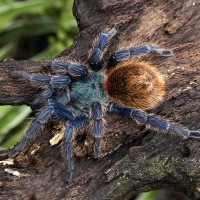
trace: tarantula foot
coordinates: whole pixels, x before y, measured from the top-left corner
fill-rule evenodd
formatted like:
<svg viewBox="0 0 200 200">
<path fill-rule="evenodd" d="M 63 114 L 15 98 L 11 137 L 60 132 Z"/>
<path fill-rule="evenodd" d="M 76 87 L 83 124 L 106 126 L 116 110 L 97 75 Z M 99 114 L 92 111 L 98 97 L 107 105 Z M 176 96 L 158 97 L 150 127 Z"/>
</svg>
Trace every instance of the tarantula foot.
<svg viewBox="0 0 200 200">
<path fill-rule="evenodd" d="M 100 146 L 94 146 L 94 152 L 95 158 L 100 158 L 101 156 L 101 150 Z"/>
<path fill-rule="evenodd" d="M 19 153 L 19 151 L 15 149 L 11 149 L 13 150 L 10 150 L 9 155 L 8 153 L 9 158 L 13 158 L 17 156 Z"/>
<path fill-rule="evenodd" d="M 66 180 L 68 184 L 68 185 L 72 184 L 72 172 L 67 172 L 67 175 Z"/>
<path fill-rule="evenodd" d="M 157 56 L 161 56 L 168 57 L 173 56 L 173 51 L 168 49 L 157 50 L 157 49 L 152 48 L 152 53 Z"/>
<path fill-rule="evenodd" d="M 200 130 L 196 130 L 198 131 L 189 131 L 188 136 L 190 138 L 200 138 Z"/>
</svg>

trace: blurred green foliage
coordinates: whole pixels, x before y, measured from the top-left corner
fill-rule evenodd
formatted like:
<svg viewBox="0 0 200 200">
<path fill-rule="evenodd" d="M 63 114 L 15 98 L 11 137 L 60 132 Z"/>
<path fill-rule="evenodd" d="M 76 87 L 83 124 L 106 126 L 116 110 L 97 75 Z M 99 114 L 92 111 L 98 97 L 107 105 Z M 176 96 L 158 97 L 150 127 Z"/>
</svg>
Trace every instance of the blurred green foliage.
<svg viewBox="0 0 200 200">
<path fill-rule="evenodd" d="M 142 193 L 137 197 L 136 198 L 135 200 L 155 200 L 159 193 L 159 191 L 150 191 L 152 192 L 148 192 Z"/>
<path fill-rule="evenodd" d="M 38 36 L 45 35 L 47 40 L 48 40 L 48 44 L 45 49 L 39 53 L 35 51 L 32 56 L 37 60 L 52 57 L 60 53 L 64 49 L 70 46 L 73 40 L 74 35 L 77 29 L 76 22 L 72 14 L 72 9 L 73 1 L 71 0 L 26 0 L 22 1 L 12 0 L 0 0 L 0 58 L 16 57 L 13 53 L 19 50 L 19 41 L 28 36 Z M 40 42 L 35 44 L 40 45 Z M 25 58 L 25 55 L 22 56 Z"/>
<path fill-rule="evenodd" d="M 77 31 L 77 25 L 72 13 L 73 0 L 20 0 L 0 0 L 0 59 L 12 58 L 19 59 L 25 59 L 44 60 L 55 56 L 72 44 L 74 36 Z M 10 148 L 19 141 L 25 132 L 25 124 L 29 123 L 28 117 L 32 110 L 26 106 L 0 106 L 0 149 Z"/>
<path fill-rule="evenodd" d="M 25 106 L 13 106 L 15 107 L 9 106 L 4 106 L 0 107 L 0 137 L 1 149 L 7 148 L 12 146 L 18 141 L 19 141 L 24 134 L 23 127 L 24 123 L 28 121 L 28 119 L 27 118 L 31 111 L 29 107 Z"/>
</svg>

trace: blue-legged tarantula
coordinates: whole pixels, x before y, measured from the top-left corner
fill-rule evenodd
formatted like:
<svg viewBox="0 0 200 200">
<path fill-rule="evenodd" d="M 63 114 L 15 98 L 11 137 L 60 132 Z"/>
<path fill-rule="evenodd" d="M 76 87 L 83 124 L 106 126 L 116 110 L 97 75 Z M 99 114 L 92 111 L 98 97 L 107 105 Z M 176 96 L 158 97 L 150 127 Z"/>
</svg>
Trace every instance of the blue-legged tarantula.
<svg viewBox="0 0 200 200">
<path fill-rule="evenodd" d="M 164 131 L 172 131 L 186 138 L 191 137 L 200 138 L 200 131 L 191 131 L 187 129 L 179 128 L 167 122 L 148 115 L 142 111 L 156 106 L 163 99 L 164 93 L 164 81 L 161 74 L 155 68 L 144 62 L 138 62 L 128 61 L 133 56 L 144 53 L 152 53 L 157 56 L 173 56 L 172 50 L 162 50 L 154 48 L 149 45 L 144 45 L 134 48 L 119 51 L 112 54 L 108 64 L 108 73 L 103 73 L 101 61 L 104 48 L 108 40 L 112 38 L 116 33 L 116 29 L 114 28 L 106 33 L 102 33 L 90 55 L 89 62 L 91 69 L 87 69 L 86 67 L 73 63 L 64 62 L 59 60 L 55 60 L 51 62 L 50 66 L 55 69 L 62 70 L 66 70 L 67 74 L 61 77 L 52 77 L 33 75 L 23 71 L 12 71 L 12 77 L 23 78 L 40 85 L 47 87 L 35 101 L 35 103 L 45 101 L 46 103 L 32 124 L 19 144 L 10 151 L 9 156 L 12 158 L 18 155 L 27 144 L 40 127 L 46 123 L 52 116 L 64 120 L 68 121 L 64 134 L 64 148 L 67 170 L 67 181 L 71 183 L 72 177 L 72 144 L 73 136 L 76 130 L 88 124 L 91 118 L 93 121 L 94 145 L 94 153 L 97 158 L 101 156 L 100 144 L 100 140 L 102 136 L 102 124 L 103 112 L 102 105 L 106 105 L 107 111 L 111 112 L 134 119 L 141 123 L 147 124 Z"/>
</svg>

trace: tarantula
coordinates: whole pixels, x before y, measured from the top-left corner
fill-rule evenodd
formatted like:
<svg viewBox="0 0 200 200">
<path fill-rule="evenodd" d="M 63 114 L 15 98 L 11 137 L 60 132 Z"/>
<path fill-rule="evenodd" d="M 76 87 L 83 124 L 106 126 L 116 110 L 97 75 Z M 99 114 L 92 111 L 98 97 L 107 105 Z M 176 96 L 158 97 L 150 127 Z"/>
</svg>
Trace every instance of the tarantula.
<svg viewBox="0 0 200 200">
<path fill-rule="evenodd" d="M 89 123 L 90 119 L 93 119 L 94 146 L 94 153 L 97 158 L 101 156 L 100 141 L 103 133 L 102 122 L 104 110 L 101 107 L 107 105 L 105 110 L 124 116 L 132 118 L 140 122 L 165 131 L 172 131 L 177 133 L 185 138 L 191 137 L 200 138 L 200 131 L 191 131 L 187 129 L 179 128 L 167 122 L 148 115 L 142 111 L 156 106 L 163 99 L 164 93 L 164 81 L 161 74 L 155 68 L 148 64 L 143 62 L 134 62 L 129 59 L 134 56 L 145 53 L 152 53 L 157 56 L 173 56 L 172 50 L 163 50 L 154 48 L 148 44 L 133 48 L 119 51 L 112 54 L 108 64 L 108 71 L 106 74 L 102 69 L 102 63 L 101 63 L 103 52 L 107 42 L 116 34 L 115 27 L 106 33 L 102 33 L 97 41 L 94 49 L 92 50 L 88 61 L 91 69 L 88 69 L 82 65 L 55 60 L 51 62 L 50 67 L 60 70 L 66 70 L 66 75 L 61 77 L 50 77 L 38 75 L 33 75 L 24 71 L 12 71 L 11 76 L 26 79 L 34 83 L 47 87 L 35 101 L 35 103 L 46 102 L 42 109 L 35 119 L 18 145 L 13 148 L 8 155 L 12 158 L 17 156 L 27 144 L 41 126 L 43 125 L 53 116 L 62 120 L 69 120 L 64 133 L 64 148 L 67 170 L 67 181 L 72 182 L 72 143 L 74 132 Z"/>
</svg>

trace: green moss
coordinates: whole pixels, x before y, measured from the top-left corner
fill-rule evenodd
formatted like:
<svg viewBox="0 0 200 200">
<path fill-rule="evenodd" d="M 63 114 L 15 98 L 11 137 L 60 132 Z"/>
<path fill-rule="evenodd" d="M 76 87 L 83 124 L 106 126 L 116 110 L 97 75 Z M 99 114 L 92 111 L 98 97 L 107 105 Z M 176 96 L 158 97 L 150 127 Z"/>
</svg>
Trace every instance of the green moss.
<svg viewBox="0 0 200 200">
<path fill-rule="evenodd" d="M 106 199 L 108 200 L 117 199 L 121 199 L 122 195 L 123 194 L 125 193 L 123 192 L 131 189 L 127 189 L 132 187 L 132 184 L 128 184 L 131 183 L 130 179 L 132 178 L 128 175 L 125 175 L 121 176 L 116 184 L 115 190 L 111 192 L 113 193 Z"/>
<path fill-rule="evenodd" d="M 112 192 L 107 199 L 111 200 L 112 199 L 119 199 L 127 192 L 125 191 L 130 191 L 131 187 L 132 189 L 137 182 L 137 181 L 141 182 L 143 180 L 149 181 L 149 182 L 157 180 L 160 180 L 169 174 L 173 172 L 174 166 L 180 164 L 181 160 L 177 158 L 171 158 L 170 161 L 166 158 L 161 156 L 158 156 L 154 158 L 149 160 L 144 156 L 140 159 L 134 162 L 127 156 L 118 166 L 115 167 L 118 168 L 114 170 L 109 173 L 108 179 L 112 180 L 113 179 L 117 177 L 119 178 L 117 180 L 116 178 L 115 188 Z"/>
</svg>

